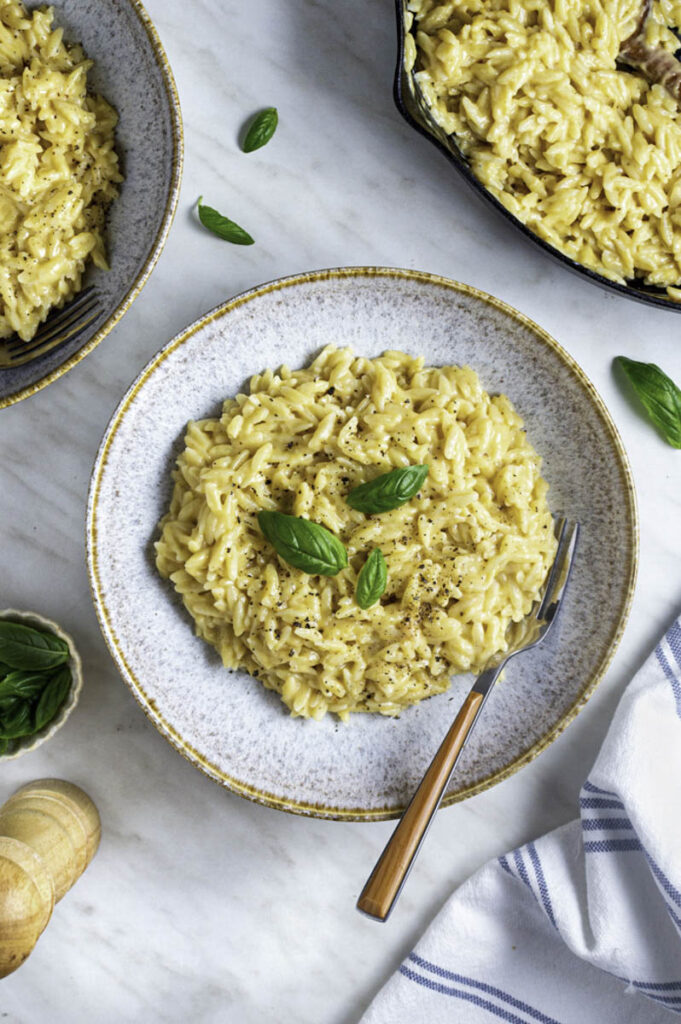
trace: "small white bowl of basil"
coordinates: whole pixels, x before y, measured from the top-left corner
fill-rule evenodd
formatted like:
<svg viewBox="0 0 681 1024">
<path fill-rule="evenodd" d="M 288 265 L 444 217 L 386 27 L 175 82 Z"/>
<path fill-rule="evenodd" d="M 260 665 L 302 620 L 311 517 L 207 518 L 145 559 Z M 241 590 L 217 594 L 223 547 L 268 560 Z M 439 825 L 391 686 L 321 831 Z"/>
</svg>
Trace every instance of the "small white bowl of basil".
<svg viewBox="0 0 681 1024">
<path fill-rule="evenodd" d="M 71 637 L 55 623 L 35 613 L 7 609 L 0 612 L 0 761 L 12 759 L 34 749 L 53 736 L 64 723 L 77 703 L 82 685 L 82 669 L 81 660 Z"/>
</svg>

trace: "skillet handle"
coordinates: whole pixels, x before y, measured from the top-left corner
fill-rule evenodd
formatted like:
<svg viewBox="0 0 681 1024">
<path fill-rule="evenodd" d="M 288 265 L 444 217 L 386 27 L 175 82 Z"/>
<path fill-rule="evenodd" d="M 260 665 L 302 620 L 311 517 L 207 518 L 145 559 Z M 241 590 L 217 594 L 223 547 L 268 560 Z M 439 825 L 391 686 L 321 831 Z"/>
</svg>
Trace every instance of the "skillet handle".
<svg viewBox="0 0 681 1024">
<path fill-rule="evenodd" d="M 484 695 L 473 689 L 468 695 L 411 801 L 374 868 L 357 902 L 357 908 L 364 913 L 381 921 L 386 920 L 398 896 L 444 793 L 462 748 L 482 706 Z"/>
</svg>

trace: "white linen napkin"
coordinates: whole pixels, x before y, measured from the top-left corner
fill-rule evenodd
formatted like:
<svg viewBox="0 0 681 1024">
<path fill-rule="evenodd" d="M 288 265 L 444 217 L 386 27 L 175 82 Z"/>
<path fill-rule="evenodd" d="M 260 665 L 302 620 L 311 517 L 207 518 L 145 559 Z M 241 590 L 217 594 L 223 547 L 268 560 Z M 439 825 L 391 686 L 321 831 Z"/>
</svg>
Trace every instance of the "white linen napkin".
<svg viewBox="0 0 681 1024">
<path fill-rule="evenodd" d="M 371 1004 L 360 1024 L 494 1024 L 662 1024 L 681 1014 L 681 619 L 676 621 L 625 691 L 599 755 L 580 795 L 580 818 L 484 866 L 453 894 L 413 951 Z"/>
</svg>

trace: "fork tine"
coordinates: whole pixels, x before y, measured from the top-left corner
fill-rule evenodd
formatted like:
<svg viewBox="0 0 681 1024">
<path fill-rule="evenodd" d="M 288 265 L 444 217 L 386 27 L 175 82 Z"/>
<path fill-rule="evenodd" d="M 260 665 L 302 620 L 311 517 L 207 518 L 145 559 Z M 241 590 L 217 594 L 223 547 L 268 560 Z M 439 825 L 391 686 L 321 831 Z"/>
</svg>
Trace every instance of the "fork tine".
<svg viewBox="0 0 681 1024">
<path fill-rule="evenodd" d="M 98 307 L 98 301 L 97 296 L 93 296 L 76 310 L 69 310 L 67 315 L 44 326 L 44 329 L 37 333 L 31 341 L 10 349 L 10 357 L 15 354 L 20 355 L 31 353 L 39 349 L 45 344 L 70 328 L 77 325 Z"/>
<path fill-rule="evenodd" d="M 83 319 L 78 319 L 69 327 L 63 328 L 62 332 L 56 332 L 55 336 L 42 341 L 40 345 L 33 348 L 27 354 L 32 358 L 37 357 L 47 351 L 52 351 L 69 341 L 74 340 L 94 322 L 100 314 L 101 310 L 98 306 Z M 26 360 L 26 354 L 19 354 L 11 358 L 12 362 L 16 364 Z"/>
<path fill-rule="evenodd" d="M 6 342 L 7 351 L 11 354 L 27 354 L 51 338 L 65 326 L 70 326 L 75 318 L 82 314 L 89 312 L 98 298 L 92 286 L 77 295 L 73 300 L 43 323 L 31 341 L 25 342 L 15 336 Z"/>
<path fill-rule="evenodd" d="M 549 574 L 544 595 L 536 614 L 538 620 L 550 623 L 555 616 L 562 600 L 574 560 L 579 534 L 579 522 L 571 523 L 565 518 L 560 521 L 560 530 L 556 555 L 554 562 Z"/>
<path fill-rule="evenodd" d="M 47 320 L 42 323 L 33 338 L 26 342 L 19 338 L 16 334 L 6 341 L 7 348 L 20 350 L 24 352 L 31 346 L 44 340 L 46 334 L 51 332 L 80 311 L 91 304 L 96 295 L 93 295 L 94 287 L 89 287 L 75 297 L 62 308 L 51 313 Z"/>
</svg>

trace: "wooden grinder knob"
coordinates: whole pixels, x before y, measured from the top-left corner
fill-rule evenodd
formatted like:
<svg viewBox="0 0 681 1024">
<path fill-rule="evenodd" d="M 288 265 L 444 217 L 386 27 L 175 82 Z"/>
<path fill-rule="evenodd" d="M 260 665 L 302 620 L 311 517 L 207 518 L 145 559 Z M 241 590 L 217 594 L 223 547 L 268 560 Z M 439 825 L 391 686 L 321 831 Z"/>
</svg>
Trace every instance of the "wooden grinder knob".
<svg viewBox="0 0 681 1024">
<path fill-rule="evenodd" d="M 78 879 L 93 858 L 99 844 L 101 828 L 98 810 L 85 792 L 71 783 L 56 779 L 41 779 L 22 787 L 0 808 L 0 979 L 11 973 L 28 957 L 50 918 L 54 906 Z"/>
</svg>

